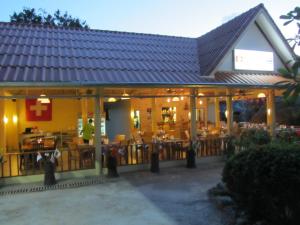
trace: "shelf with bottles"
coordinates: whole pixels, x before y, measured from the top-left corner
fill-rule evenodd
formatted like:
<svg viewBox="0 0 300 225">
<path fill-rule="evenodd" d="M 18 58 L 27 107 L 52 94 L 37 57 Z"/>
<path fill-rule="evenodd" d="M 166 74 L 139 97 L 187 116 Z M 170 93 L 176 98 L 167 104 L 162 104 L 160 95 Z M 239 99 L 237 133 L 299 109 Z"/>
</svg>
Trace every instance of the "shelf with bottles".
<svg viewBox="0 0 300 225">
<path fill-rule="evenodd" d="M 167 123 L 175 123 L 176 121 L 176 107 L 162 107 L 161 114 L 162 118 L 162 122 Z"/>
</svg>

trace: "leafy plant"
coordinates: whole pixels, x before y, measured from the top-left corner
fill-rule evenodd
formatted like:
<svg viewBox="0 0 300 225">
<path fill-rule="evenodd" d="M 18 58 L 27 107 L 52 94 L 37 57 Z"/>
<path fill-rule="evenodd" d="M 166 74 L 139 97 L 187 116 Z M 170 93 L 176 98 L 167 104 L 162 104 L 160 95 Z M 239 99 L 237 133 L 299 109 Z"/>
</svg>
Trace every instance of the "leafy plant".
<svg viewBox="0 0 300 225">
<path fill-rule="evenodd" d="M 263 129 L 254 128 L 251 128 L 243 130 L 239 138 L 239 140 L 237 140 L 237 145 L 244 148 L 246 147 L 250 147 L 252 145 L 264 145 L 270 143 L 271 139 L 271 137 L 268 131 Z"/>
<path fill-rule="evenodd" d="M 223 171 L 223 180 L 231 195 L 238 205 L 249 213 L 254 221 L 259 220 L 264 220 L 273 225 L 295 225 L 299 223 L 300 219 L 300 195 L 299 191 L 300 185 L 300 152 L 299 145 L 291 145 L 276 143 L 272 143 L 262 146 L 258 149 L 253 146 L 233 156 L 227 161 Z"/>
<path fill-rule="evenodd" d="M 300 75 L 299 71 L 300 65 L 300 57 L 295 54 L 295 58 L 294 61 L 288 61 L 287 64 L 292 64 L 292 66 L 288 66 L 285 68 L 280 68 L 278 71 L 281 75 L 289 79 L 292 79 L 292 82 L 288 81 L 284 81 L 276 83 L 279 85 L 283 85 L 281 86 L 286 89 L 283 95 L 287 103 L 293 104 L 297 99 L 300 93 Z M 285 26 L 293 22 L 297 21 L 300 21 L 300 7 L 295 7 L 295 9 L 289 12 L 285 15 L 280 15 L 280 19 L 288 20 L 284 23 Z M 292 38 L 287 39 L 288 42 L 292 44 L 292 47 L 295 51 L 295 47 L 300 46 L 300 23 L 296 22 L 297 24 L 298 30 L 296 35 Z"/>
<path fill-rule="evenodd" d="M 57 10 L 53 15 L 49 14 L 44 10 L 41 10 L 37 11 L 33 8 L 24 8 L 23 11 L 19 12 L 20 13 L 14 12 L 10 17 L 10 21 L 16 23 L 21 23 L 35 25 L 47 25 L 59 27 L 85 28 L 89 28 L 85 21 L 73 17 L 66 12 L 63 15 L 60 10 Z"/>
</svg>

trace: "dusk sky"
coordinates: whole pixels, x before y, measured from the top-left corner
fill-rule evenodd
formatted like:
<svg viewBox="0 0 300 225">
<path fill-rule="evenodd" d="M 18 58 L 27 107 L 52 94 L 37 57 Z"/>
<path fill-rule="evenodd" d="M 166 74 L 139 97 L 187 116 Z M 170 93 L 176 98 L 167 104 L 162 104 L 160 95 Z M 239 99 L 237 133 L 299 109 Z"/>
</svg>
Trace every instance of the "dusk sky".
<svg viewBox="0 0 300 225">
<path fill-rule="evenodd" d="M 1 0 L 0 15 L 0 21 L 9 21 L 9 16 L 15 11 L 21 11 L 23 7 L 33 7 L 37 9 L 43 9 L 52 14 L 57 8 L 63 11 L 67 11 L 73 16 L 86 20 L 89 26 L 94 29 L 112 30 L 121 31 L 149 33 L 170 35 L 192 37 L 197 37 L 205 33 L 254 6 L 263 3 L 271 15 L 286 37 L 294 37 L 297 29 L 296 24 L 285 27 L 282 25 L 284 21 L 279 19 L 279 16 L 286 13 L 300 5 L 298 0 L 214 0 L 207 1 L 199 0 L 104 0 L 14 0 Z"/>
</svg>

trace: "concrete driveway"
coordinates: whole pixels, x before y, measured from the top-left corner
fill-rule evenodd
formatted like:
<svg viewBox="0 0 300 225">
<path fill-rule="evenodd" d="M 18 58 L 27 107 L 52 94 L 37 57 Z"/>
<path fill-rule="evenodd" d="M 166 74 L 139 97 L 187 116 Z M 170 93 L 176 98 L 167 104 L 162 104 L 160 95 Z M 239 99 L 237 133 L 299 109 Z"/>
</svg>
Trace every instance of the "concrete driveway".
<svg viewBox="0 0 300 225">
<path fill-rule="evenodd" d="M 208 199 L 207 194 L 207 190 L 216 184 L 220 179 L 222 164 L 214 164 L 207 166 L 201 166 L 196 169 L 176 168 L 165 169 L 158 175 L 147 172 L 139 172 L 124 174 L 119 178 L 110 180 L 102 184 L 71 189 L 56 190 L 33 193 L 20 194 L 9 196 L 1 197 L 0 202 L 0 225 L 12 224 L 33 225 L 33 224 L 44 225 L 50 224 L 75 225 L 124 225 L 183 225 L 187 224 L 196 225 L 222 225 L 227 224 L 226 219 L 222 214 Z"/>
</svg>

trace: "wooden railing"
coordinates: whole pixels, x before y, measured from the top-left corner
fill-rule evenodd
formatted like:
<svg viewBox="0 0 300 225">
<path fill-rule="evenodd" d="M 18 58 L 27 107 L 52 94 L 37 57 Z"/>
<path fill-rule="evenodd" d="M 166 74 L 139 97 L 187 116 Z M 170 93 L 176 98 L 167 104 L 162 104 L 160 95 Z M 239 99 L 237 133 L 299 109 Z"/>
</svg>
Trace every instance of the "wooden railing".
<svg viewBox="0 0 300 225">
<path fill-rule="evenodd" d="M 125 166 L 134 165 L 149 164 L 152 151 L 156 151 L 159 152 L 159 159 L 163 161 L 182 160 L 186 159 L 186 153 L 188 146 L 184 143 L 180 141 L 170 141 L 168 142 L 141 144 L 132 144 L 112 146 L 102 146 L 102 164 L 104 168 L 106 165 L 107 151 L 110 151 L 112 147 L 116 148 L 116 153 L 118 164 L 118 166 Z M 44 172 L 42 161 L 38 162 L 36 161 L 37 151 L 33 151 L 29 152 L 25 152 L 7 153 L 3 155 L 4 163 L 0 164 L 0 177 L 10 177 L 43 174 Z M 67 148 L 61 149 L 61 155 L 56 162 L 56 172 L 77 171 L 75 170 L 91 169 L 95 168 L 95 147 L 89 147 L 87 148 L 83 148 L 71 149 Z M 200 138 L 197 153 L 198 157 L 214 156 L 223 155 L 227 145 L 227 138 Z M 54 151 L 43 151 L 42 154 L 47 152 L 50 153 Z"/>
<path fill-rule="evenodd" d="M 103 167 L 106 167 L 106 155 L 107 151 L 112 151 L 113 148 L 117 157 L 118 166 L 137 165 L 142 164 L 149 164 L 150 162 L 151 154 L 154 150 L 159 152 L 159 159 L 162 161 L 181 160 L 185 159 L 186 155 L 186 148 L 184 148 L 182 142 L 162 142 L 157 144 L 151 143 L 138 144 L 116 145 L 107 145 L 102 147 L 103 157 L 104 157 L 102 163 Z"/>
<path fill-rule="evenodd" d="M 224 137 L 212 136 L 213 137 L 208 137 L 198 138 L 198 142 L 199 142 L 197 151 L 197 155 L 198 157 L 217 156 L 223 155 L 227 147 L 227 142 L 228 138 Z"/>
<path fill-rule="evenodd" d="M 3 162 L 0 167 L 0 177 L 10 177 L 31 175 L 44 174 L 44 165 L 43 161 L 37 162 L 37 151 L 29 151 L 25 152 L 7 153 L 3 155 Z M 62 172 L 79 170 L 86 169 L 90 169 L 95 168 L 95 148 L 88 148 L 90 149 L 80 151 L 74 150 L 64 149 L 60 150 L 62 155 L 55 161 L 56 167 L 56 172 Z M 44 151 L 40 154 L 50 153 L 50 154 L 54 151 Z"/>
</svg>

